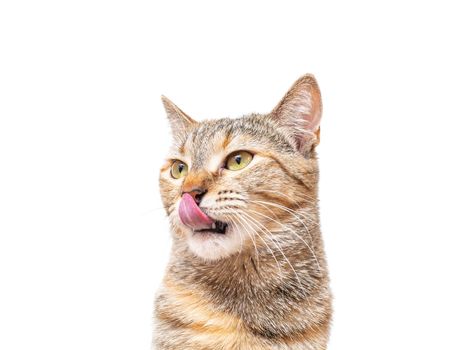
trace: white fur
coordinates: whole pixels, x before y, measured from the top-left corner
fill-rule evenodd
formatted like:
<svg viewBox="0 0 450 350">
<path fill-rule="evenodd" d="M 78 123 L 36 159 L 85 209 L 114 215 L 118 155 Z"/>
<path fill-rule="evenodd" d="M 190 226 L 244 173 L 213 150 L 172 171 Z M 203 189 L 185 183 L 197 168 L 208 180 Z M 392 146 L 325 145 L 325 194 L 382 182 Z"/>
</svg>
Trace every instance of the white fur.
<svg viewBox="0 0 450 350">
<path fill-rule="evenodd" d="M 229 225 L 226 234 L 198 233 L 193 233 L 192 230 L 187 238 L 188 246 L 195 255 L 207 260 L 218 260 L 227 257 L 236 253 L 240 250 L 242 242 L 239 237 L 239 233 L 234 231 Z"/>
</svg>

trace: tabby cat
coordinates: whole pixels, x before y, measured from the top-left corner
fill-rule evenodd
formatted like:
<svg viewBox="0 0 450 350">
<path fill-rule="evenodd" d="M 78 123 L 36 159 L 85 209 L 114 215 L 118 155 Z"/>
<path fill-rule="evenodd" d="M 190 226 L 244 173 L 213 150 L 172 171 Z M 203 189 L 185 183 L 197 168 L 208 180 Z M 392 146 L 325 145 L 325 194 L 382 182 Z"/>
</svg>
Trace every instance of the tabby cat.
<svg viewBox="0 0 450 350">
<path fill-rule="evenodd" d="M 327 268 L 320 231 L 317 193 L 319 172 L 315 149 L 319 142 L 322 107 L 320 90 L 313 75 L 306 75 L 297 80 L 278 105 L 268 114 L 251 114 L 235 119 L 227 118 L 197 122 L 166 98 L 162 98 L 173 133 L 173 145 L 160 174 L 160 188 L 163 204 L 169 218 L 173 240 L 171 256 L 161 288 L 156 297 L 155 310 L 154 349 L 174 350 L 239 349 L 247 350 L 268 349 L 326 349 L 331 317 L 331 300 Z"/>
</svg>

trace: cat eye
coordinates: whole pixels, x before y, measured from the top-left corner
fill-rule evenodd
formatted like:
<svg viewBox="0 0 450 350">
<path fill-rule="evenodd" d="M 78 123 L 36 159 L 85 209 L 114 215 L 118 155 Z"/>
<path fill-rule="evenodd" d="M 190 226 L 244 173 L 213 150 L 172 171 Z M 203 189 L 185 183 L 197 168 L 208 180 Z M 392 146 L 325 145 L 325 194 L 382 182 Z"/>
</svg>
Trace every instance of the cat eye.
<svg viewBox="0 0 450 350">
<path fill-rule="evenodd" d="M 186 176 L 188 170 L 188 166 L 186 164 L 179 160 L 175 160 L 172 164 L 171 169 L 171 176 L 176 179 Z"/>
<path fill-rule="evenodd" d="M 244 168 L 251 162 L 253 158 L 252 154 L 246 151 L 237 151 L 228 156 L 228 157 L 226 161 L 226 167 L 227 169 L 235 171 L 236 170 L 240 170 Z"/>
</svg>

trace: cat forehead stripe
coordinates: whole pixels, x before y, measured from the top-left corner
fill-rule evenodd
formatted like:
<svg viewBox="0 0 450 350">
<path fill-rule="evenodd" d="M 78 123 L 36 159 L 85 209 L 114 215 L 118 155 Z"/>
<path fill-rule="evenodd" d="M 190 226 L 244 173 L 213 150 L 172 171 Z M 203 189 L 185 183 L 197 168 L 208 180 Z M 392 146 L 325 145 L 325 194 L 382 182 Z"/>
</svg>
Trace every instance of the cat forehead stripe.
<svg viewBox="0 0 450 350">
<path fill-rule="evenodd" d="M 203 167 L 213 171 L 219 162 L 218 158 L 228 155 L 220 153 L 220 148 L 227 149 L 241 141 L 247 140 L 241 145 L 245 149 L 246 144 L 255 148 L 270 148 L 275 149 L 281 152 L 286 152 L 290 153 L 294 152 L 293 145 L 281 134 L 276 129 L 274 125 L 268 122 L 261 115 L 252 115 L 242 117 L 238 119 L 222 119 L 203 122 L 191 132 L 183 146 L 187 154 L 190 153 L 193 162 L 191 166 L 194 169 L 199 169 Z M 240 148 L 236 144 L 235 151 Z M 214 165 L 209 165 L 211 160 Z"/>
</svg>

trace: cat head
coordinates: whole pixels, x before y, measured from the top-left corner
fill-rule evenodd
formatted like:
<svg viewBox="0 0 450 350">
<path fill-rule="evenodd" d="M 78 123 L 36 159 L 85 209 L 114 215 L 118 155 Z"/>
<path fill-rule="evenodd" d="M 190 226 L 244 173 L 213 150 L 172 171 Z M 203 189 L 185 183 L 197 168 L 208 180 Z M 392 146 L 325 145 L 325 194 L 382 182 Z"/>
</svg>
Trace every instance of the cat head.
<svg viewBox="0 0 450 350">
<path fill-rule="evenodd" d="M 163 203 L 168 215 L 175 240 L 195 256 L 208 260 L 217 260 L 237 254 L 255 251 L 268 242 L 267 235 L 283 232 L 296 219 L 298 210 L 303 210 L 306 216 L 308 210 L 316 207 L 317 178 L 318 174 L 314 147 L 319 143 L 322 108 L 320 90 L 313 75 L 305 75 L 295 83 L 275 108 L 268 114 L 253 114 L 234 119 L 227 118 L 197 122 L 166 98 L 162 98 L 172 130 L 173 145 L 160 173 L 160 189 Z"/>
</svg>

